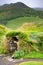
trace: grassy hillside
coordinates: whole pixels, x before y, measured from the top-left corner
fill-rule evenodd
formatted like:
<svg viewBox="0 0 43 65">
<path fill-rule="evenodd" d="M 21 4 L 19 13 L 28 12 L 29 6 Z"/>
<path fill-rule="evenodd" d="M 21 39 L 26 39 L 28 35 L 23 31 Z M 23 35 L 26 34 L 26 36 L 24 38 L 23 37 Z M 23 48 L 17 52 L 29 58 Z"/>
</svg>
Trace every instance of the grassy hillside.
<svg viewBox="0 0 43 65">
<path fill-rule="evenodd" d="M 3 47 L 3 43 L 5 43 L 6 44 L 5 40 L 6 41 L 7 37 L 11 36 L 9 37 L 18 36 L 19 39 L 19 44 L 20 44 L 20 51 L 21 49 L 25 49 L 26 52 L 28 53 L 33 51 L 36 51 L 39 52 L 40 51 L 43 52 L 43 22 L 42 21 L 43 21 L 43 19 L 41 19 L 37 17 L 35 18 L 35 17 L 30 17 L 29 19 L 28 17 L 24 17 L 24 18 L 18 18 L 18 20 L 17 19 L 15 20 L 15 27 L 13 27 L 14 26 L 14 20 L 13 21 L 10 21 L 8 22 L 9 26 L 13 26 L 11 27 L 12 29 L 10 29 L 10 27 L 9 28 L 7 28 L 3 26 L 0 26 L 0 35 L 1 37 L 0 37 L 0 40 L 1 42 L 0 42 L 0 53 L 5 53 L 6 52 L 6 48 L 8 48 L 8 47 L 6 47 L 6 45 Z M 12 29 L 16 29 L 16 30 L 12 30 Z M 29 55 L 28 56 L 26 55 L 27 57 L 29 57 Z M 25 21 L 28 21 L 25 23 Z M 38 23 L 35 22 L 38 21 Z M 20 22 L 20 25 L 19 22 Z M 43 58 L 42 56 L 41 57 Z M 39 21 L 39 20 L 41 20 Z M 16 21 L 18 21 L 16 22 Z M 11 23 L 11 25 L 10 24 Z M 21 25 L 23 25 L 21 26 Z M 25 43 L 27 43 L 25 44 Z M 5 51 L 4 50 L 5 49 Z M 21 21 L 21 22 L 20 22 Z M 32 22 L 31 22 L 32 21 Z M 10 23 L 9 23 L 10 22 Z M 12 22 L 12 23 L 11 22 Z M 18 23 L 17 23 L 18 22 Z M 3 41 L 2 40 L 3 40 Z M 1 44 L 2 44 L 2 45 Z M 26 47 L 25 47 L 26 46 Z M 31 48 L 31 49 L 30 48 Z M 33 56 L 32 56 L 33 57 Z"/>
<path fill-rule="evenodd" d="M 22 26 L 22 24 L 32 22 L 33 24 L 33 22 L 37 24 L 38 26 L 38 24 L 43 22 L 43 19 L 41 19 L 38 17 L 23 17 L 15 19 L 14 19 L 7 22 L 6 26 L 13 29 L 16 29 Z M 42 23 L 42 25 L 43 25 L 43 24 Z"/>
<path fill-rule="evenodd" d="M 32 17 L 40 16 L 38 17 L 43 18 L 43 11 L 37 11 L 27 6 L 23 3 L 19 2 L 12 4 L 6 4 L 2 6 L 0 6 L 0 24 L 2 24 L 6 25 L 9 20 L 11 20 L 21 17 L 23 17 L 28 16 L 26 17 L 34 16 Z"/>
<path fill-rule="evenodd" d="M 12 37 L 17 36 L 18 37 L 19 41 L 18 41 L 18 44 L 21 52 L 22 49 L 25 50 L 26 53 L 34 52 L 35 51 L 35 52 L 40 52 L 43 53 L 43 11 L 37 11 L 33 9 L 20 2 L 14 4 L 7 4 L 2 6 L 0 6 L 0 24 L 3 24 L 3 25 L 0 25 L 0 54 L 7 53 L 10 52 L 8 48 L 10 46 L 8 45 L 8 47 L 7 47 L 7 40 L 8 40 L 8 37 L 10 39 L 11 38 L 12 39 Z M 32 53 L 31 58 L 34 58 L 35 57 L 36 58 L 37 57 L 37 58 L 43 58 L 43 54 L 41 54 L 38 56 L 38 54 L 35 53 Z M 24 58 L 29 58 L 30 56 L 27 54 L 26 56 L 24 56 Z M 4 27 L 3 25 L 5 25 Z M 37 55 L 35 56 L 35 54 Z M 6 26 L 6 27 L 5 27 Z M 2 40 L 3 40 L 3 41 Z M 10 41 L 10 40 L 9 41 Z M 8 52 L 7 52 L 8 51 Z M 20 55 L 20 54 L 19 54 Z M 15 55 L 14 56 L 15 56 Z"/>
</svg>

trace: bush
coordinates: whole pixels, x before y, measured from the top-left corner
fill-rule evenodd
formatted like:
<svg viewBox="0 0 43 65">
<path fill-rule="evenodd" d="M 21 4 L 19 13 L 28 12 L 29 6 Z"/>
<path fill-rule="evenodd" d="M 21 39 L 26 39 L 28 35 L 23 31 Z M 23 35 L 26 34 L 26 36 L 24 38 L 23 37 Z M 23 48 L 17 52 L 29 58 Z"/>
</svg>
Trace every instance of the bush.
<svg viewBox="0 0 43 65">
<path fill-rule="evenodd" d="M 5 54 L 5 51 L 2 45 L 0 45 L 0 54 Z"/>
<path fill-rule="evenodd" d="M 40 35 L 39 38 L 39 47 L 40 51 L 42 51 L 43 53 L 43 35 Z"/>
<path fill-rule="evenodd" d="M 5 52 L 4 45 L 5 35 L 1 35 L 3 36 L 0 36 L 0 54 L 4 54 Z"/>
<path fill-rule="evenodd" d="M 3 48 L 0 49 L 0 54 L 5 54 L 5 52 Z"/>
<path fill-rule="evenodd" d="M 14 54 L 14 59 L 19 59 L 23 57 L 25 53 L 25 51 L 23 50 L 18 50 L 20 51 L 16 51 Z"/>
<path fill-rule="evenodd" d="M 29 53 L 31 49 L 29 41 L 28 43 L 25 41 L 21 39 L 19 41 L 19 47 L 20 51 L 21 49 L 25 50 L 26 53 Z"/>
<path fill-rule="evenodd" d="M 9 37 L 11 37 L 16 36 L 20 34 L 20 32 L 14 31 L 10 31 L 8 32 L 7 32 L 6 36 Z"/>
</svg>

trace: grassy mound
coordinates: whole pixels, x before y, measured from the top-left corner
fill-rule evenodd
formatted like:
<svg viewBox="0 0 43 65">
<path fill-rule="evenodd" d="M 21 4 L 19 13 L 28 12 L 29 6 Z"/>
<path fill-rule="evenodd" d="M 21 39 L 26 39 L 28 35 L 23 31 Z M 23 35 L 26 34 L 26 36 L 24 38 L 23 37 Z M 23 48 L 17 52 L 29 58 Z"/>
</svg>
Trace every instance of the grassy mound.
<svg viewBox="0 0 43 65">
<path fill-rule="evenodd" d="M 12 37 L 12 36 L 17 36 L 19 39 L 18 45 L 19 45 L 19 50 L 21 50 L 21 49 L 25 50 L 28 53 L 32 51 L 34 51 L 34 50 L 38 52 L 42 51 L 43 52 L 43 32 L 42 31 L 43 31 L 43 26 L 41 27 L 41 25 L 39 27 L 35 24 L 34 23 L 31 23 L 29 24 L 27 23 L 27 24 L 23 24 L 23 26 L 21 26 L 21 28 L 19 28 L 20 30 L 17 29 L 15 32 L 14 30 L 7 30 L 7 29 L 4 29 L 0 27 L 0 35 L 1 37 L 0 38 L 1 38 L 1 43 L 0 44 L 2 43 L 2 45 L 3 45 L 3 43 L 2 40 L 5 40 L 6 41 L 6 36 L 11 36 Z M 34 25 L 32 26 L 32 25 Z M 3 37 L 5 37 L 3 38 Z M 4 42 L 6 44 L 5 42 Z M 42 29 L 42 30 L 41 29 Z M 5 30 L 6 30 L 6 31 Z M 20 31 L 21 30 L 21 31 Z M 5 38 L 5 39 L 4 38 Z M 2 47 L 3 47 L 3 46 Z"/>
<path fill-rule="evenodd" d="M 30 61 L 32 62 L 24 62 L 18 65 L 43 65 L 43 62 L 34 62 Z"/>
</svg>

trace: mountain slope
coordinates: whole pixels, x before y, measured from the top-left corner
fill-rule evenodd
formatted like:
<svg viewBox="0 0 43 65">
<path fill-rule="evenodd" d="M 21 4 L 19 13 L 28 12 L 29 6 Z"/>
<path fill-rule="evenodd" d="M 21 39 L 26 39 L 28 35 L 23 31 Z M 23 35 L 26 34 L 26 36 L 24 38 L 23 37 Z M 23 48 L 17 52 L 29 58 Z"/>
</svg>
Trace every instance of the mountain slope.
<svg viewBox="0 0 43 65">
<path fill-rule="evenodd" d="M 38 17 L 43 18 L 43 12 L 39 11 L 37 11 L 27 6 L 23 3 L 19 2 L 11 4 L 6 4 L 2 6 L 0 6 L 0 24 L 5 24 L 6 25 L 9 20 L 11 20 L 21 17 L 23 17 L 28 16 L 26 17 L 35 16 L 33 17 L 38 16 L 40 16 Z"/>
<path fill-rule="evenodd" d="M 43 8 L 33 8 L 38 11 L 43 11 Z"/>
<path fill-rule="evenodd" d="M 41 23 L 43 23 L 43 19 L 41 19 L 38 17 L 22 17 L 8 21 L 6 25 L 8 28 L 15 29 L 15 30 L 22 26 L 24 23 L 36 23 L 38 25 Z M 43 27 L 43 24 L 42 25 Z M 32 24 L 32 26 L 33 26 L 33 25 Z M 42 27 L 42 29 L 43 29 L 43 28 Z M 37 29 L 36 28 L 36 30 L 37 30 Z"/>
</svg>

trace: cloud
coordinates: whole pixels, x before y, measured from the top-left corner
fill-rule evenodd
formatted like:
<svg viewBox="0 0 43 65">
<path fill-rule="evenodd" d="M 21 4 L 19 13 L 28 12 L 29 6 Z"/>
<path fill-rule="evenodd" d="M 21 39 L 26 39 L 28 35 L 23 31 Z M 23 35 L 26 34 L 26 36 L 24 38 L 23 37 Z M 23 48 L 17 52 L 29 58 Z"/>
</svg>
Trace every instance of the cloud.
<svg viewBox="0 0 43 65">
<path fill-rule="evenodd" d="M 9 3 L 7 4 L 11 3 L 20 2 L 22 2 L 31 7 L 43 7 L 43 0 L 0 0 L 0 5 L 5 4 Z"/>
</svg>

